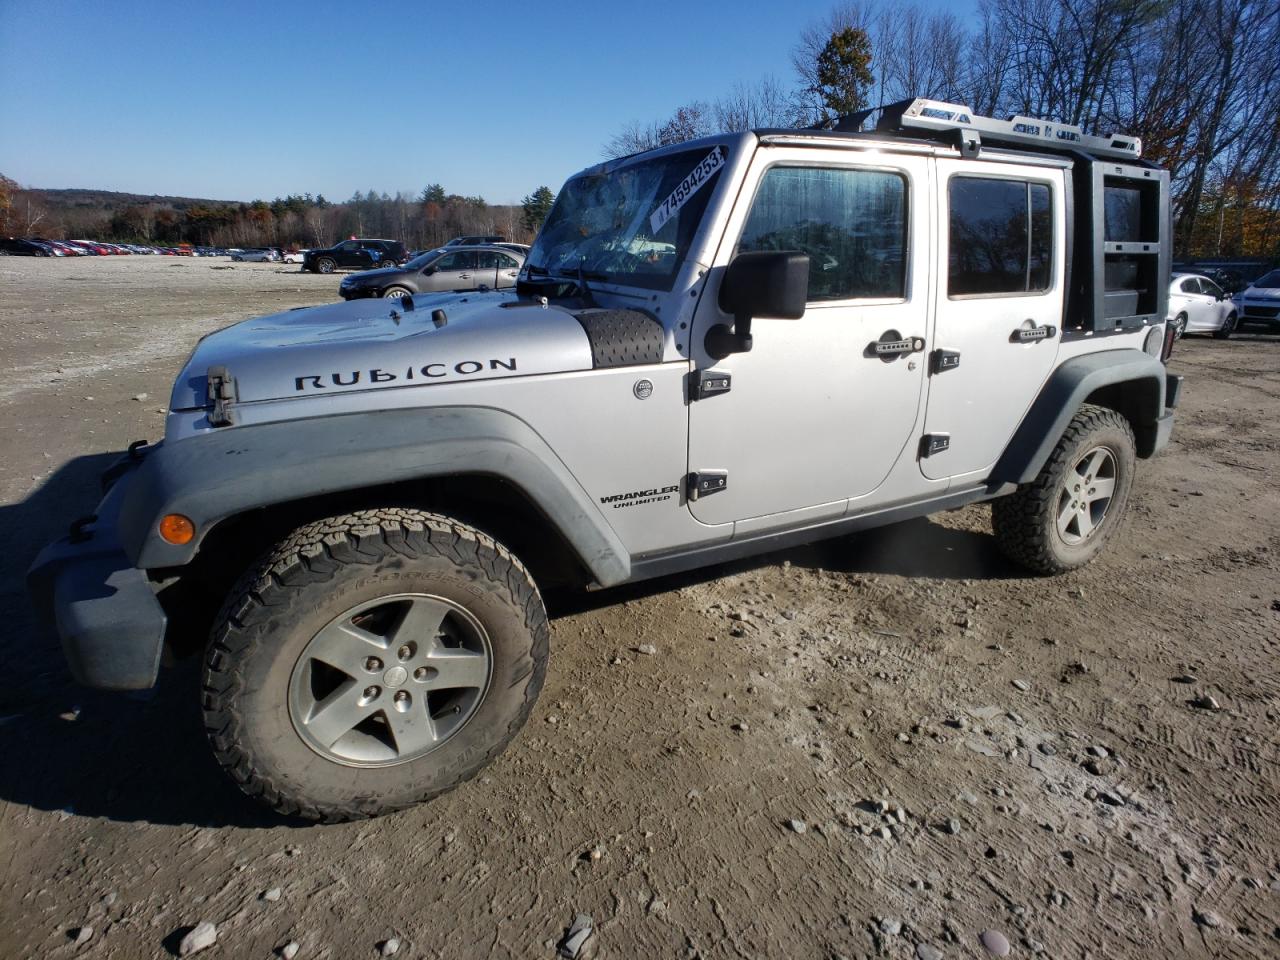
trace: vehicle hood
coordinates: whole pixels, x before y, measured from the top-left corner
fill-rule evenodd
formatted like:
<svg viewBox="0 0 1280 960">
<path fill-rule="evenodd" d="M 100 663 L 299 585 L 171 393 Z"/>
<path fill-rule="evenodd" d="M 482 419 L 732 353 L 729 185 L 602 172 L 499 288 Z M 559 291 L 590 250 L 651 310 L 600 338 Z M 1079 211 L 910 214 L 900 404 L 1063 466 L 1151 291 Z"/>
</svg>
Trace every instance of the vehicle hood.
<svg viewBox="0 0 1280 960">
<path fill-rule="evenodd" d="M 1250 286 L 1236 295 L 1239 297 L 1249 299 L 1280 299 L 1280 287 L 1254 287 Z"/>
<path fill-rule="evenodd" d="M 249 402 L 592 369 L 592 353 L 586 333 L 571 312 L 556 306 L 517 301 L 513 293 L 487 292 L 413 297 L 415 310 L 406 310 L 402 301 L 358 300 L 293 310 L 245 321 L 206 336 L 199 343 L 175 383 L 169 404 L 173 411 L 208 407 L 207 380 L 210 368 L 221 367 L 234 379 L 236 402 Z M 443 310 L 444 324 L 438 327 L 433 315 Z"/>
<path fill-rule="evenodd" d="M 381 267 L 362 271 L 345 276 L 340 282 L 340 286 L 349 288 L 353 286 L 365 285 L 370 282 L 376 285 L 392 275 L 403 275 L 407 273 L 399 265 L 385 267 Z"/>
</svg>

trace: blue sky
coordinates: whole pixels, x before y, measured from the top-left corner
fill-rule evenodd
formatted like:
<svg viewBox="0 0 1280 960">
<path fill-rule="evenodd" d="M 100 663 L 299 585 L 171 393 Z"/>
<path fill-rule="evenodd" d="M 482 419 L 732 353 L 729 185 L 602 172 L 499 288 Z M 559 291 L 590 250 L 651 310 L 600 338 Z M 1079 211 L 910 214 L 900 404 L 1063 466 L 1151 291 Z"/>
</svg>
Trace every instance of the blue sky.
<svg viewBox="0 0 1280 960">
<path fill-rule="evenodd" d="M 80 2 L 0 0 L 0 172 L 27 186 L 91 188 L 243 200 L 307 191 L 345 200 L 354 190 L 417 191 L 430 182 L 496 203 L 514 202 L 543 183 L 557 189 L 569 174 L 600 159 L 602 145 L 628 121 L 661 119 L 686 100 L 718 97 L 738 81 L 753 82 L 766 73 L 791 84 L 790 54 L 802 28 L 828 14 L 832 0 L 740 0 L 726 3 L 608 2 L 328 2 Z M 968 13 L 975 0 L 956 0 L 948 9 Z"/>
</svg>

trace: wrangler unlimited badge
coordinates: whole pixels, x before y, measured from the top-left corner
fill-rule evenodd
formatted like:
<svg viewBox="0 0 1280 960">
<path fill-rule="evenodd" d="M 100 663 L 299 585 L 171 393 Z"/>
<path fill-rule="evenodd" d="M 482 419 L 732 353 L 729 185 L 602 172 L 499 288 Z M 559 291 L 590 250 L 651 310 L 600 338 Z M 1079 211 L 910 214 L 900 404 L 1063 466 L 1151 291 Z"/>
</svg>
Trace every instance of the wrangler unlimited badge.
<svg viewBox="0 0 1280 960">
<path fill-rule="evenodd" d="M 375 385 L 476 375 L 485 371 L 504 370 L 514 372 L 518 369 L 516 358 L 512 357 L 505 360 L 491 358 L 487 361 L 469 360 L 460 361 L 451 365 L 444 363 L 431 363 L 416 367 L 410 366 L 402 373 L 375 368 L 365 371 L 356 370 L 349 373 L 336 372 L 326 375 L 315 375 L 299 376 L 294 378 L 296 392 L 327 388 L 331 384 L 337 387 L 355 386 L 362 382 Z"/>
</svg>

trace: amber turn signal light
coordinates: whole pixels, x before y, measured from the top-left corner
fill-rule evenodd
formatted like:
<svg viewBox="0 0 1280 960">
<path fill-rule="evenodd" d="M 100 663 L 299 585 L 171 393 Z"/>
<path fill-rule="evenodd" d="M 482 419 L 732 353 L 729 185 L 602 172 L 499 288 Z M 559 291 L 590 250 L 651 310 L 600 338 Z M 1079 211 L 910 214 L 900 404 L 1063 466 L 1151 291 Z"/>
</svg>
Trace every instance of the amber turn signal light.
<svg viewBox="0 0 1280 960">
<path fill-rule="evenodd" d="M 183 545 L 191 542 L 195 534 L 194 523 L 187 517 L 180 514 L 167 514 L 161 520 L 159 526 L 159 532 L 162 539 L 168 543 L 176 545 Z"/>
</svg>

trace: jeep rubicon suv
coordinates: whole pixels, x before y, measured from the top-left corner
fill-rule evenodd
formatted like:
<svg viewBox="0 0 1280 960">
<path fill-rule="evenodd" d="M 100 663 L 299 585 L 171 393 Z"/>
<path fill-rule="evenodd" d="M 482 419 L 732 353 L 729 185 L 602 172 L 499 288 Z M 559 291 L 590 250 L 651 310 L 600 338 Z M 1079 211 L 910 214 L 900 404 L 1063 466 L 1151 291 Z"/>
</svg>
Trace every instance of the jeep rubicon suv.
<svg viewBox="0 0 1280 960">
<path fill-rule="evenodd" d="M 335 303 L 244 322 L 202 338 L 175 382 L 163 441 L 137 445 L 103 477 L 107 491 L 97 511 L 40 554 L 28 576 L 34 602 L 56 627 L 75 677 L 96 688 L 142 689 L 155 683 L 162 651 L 203 652 L 202 706 L 215 755 L 243 789 L 280 811 L 326 821 L 382 814 L 434 796 L 473 776 L 506 747 L 527 719 L 547 671 L 549 628 L 538 586 L 553 581 L 608 587 L 987 500 L 997 540 L 1012 558 L 1044 575 L 1077 567 L 1096 556 L 1123 519 L 1137 463 L 1167 444 L 1181 381 L 1167 371 L 1168 174 L 1139 159 L 1138 141 L 1025 118 L 993 121 L 958 105 L 917 99 L 885 108 L 873 132 L 859 115 L 827 129 L 773 129 L 700 139 L 593 166 L 568 180 L 522 268 L 517 289 Z"/>
</svg>

